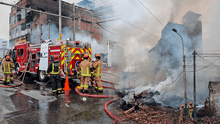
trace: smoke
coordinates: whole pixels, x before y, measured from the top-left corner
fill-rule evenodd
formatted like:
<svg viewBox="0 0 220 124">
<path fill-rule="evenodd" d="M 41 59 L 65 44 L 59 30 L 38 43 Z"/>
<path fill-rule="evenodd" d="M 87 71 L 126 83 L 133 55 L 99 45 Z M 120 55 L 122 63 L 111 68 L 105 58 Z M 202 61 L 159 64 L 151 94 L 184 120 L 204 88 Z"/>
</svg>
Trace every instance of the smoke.
<svg viewBox="0 0 220 124">
<path fill-rule="evenodd" d="M 83 42 L 89 42 L 91 44 L 92 48 L 92 60 L 95 60 L 95 54 L 106 53 L 107 53 L 107 51 L 106 47 L 102 42 L 102 44 L 97 41 L 93 38 L 91 38 L 91 36 L 86 35 L 82 33 L 77 33 L 75 34 L 76 40 L 79 40 Z"/>
<path fill-rule="evenodd" d="M 119 41 L 119 45 L 120 53 L 113 53 L 113 59 L 117 64 L 118 69 L 125 71 L 122 74 L 122 79 L 119 83 L 121 84 L 120 88 L 136 87 L 141 92 L 140 86 L 141 87 L 147 86 L 145 88 L 158 85 L 156 89 L 162 93 L 161 97 L 157 99 L 164 103 L 164 105 L 166 100 L 171 102 L 166 104 L 175 107 L 175 103 L 179 105 L 185 102 L 183 99 L 184 89 L 183 74 L 179 76 L 182 71 L 183 62 L 182 61 L 183 56 L 182 49 L 182 42 L 179 35 L 172 31 L 174 27 L 183 38 L 184 44 L 184 53 L 186 57 L 187 73 L 186 72 L 187 80 L 187 92 L 188 102 L 193 101 L 193 87 L 192 58 L 192 53 L 194 49 L 201 53 L 203 50 L 210 50 L 214 49 L 217 50 L 219 46 L 219 42 L 217 42 L 219 29 L 220 29 L 218 24 L 219 16 L 215 13 L 219 11 L 219 1 L 215 0 L 206 0 L 202 1 L 198 0 L 193 1 L 189 0 L 182 1 L 178 0 L 158 1 L 160 0 L 150 1 L 140 1 L 158 18 L 156 19 L 137 1 L 125 1 L 117 2 L 112 0 L 113 5 L 111 13 L 113 18 L 117 15 L 119 17 L 117 21 L 109 22 L 102 25 L 111 25 L 111 28 L 106 28 L 114 33 L 108 33 L 112 39 Z M 197 103 L 202 104 L 208 96 L 208 82 L 215 73 L 212 71 L 206 69 L 197 72 Z M 197 57 L 196 60 L 198 69 L 208 64 L 203 62 L 201 58 Z M 189 11 L 199 14 L 202 16 L 190 14 L 186 19 L 188 20 L 183 19 L 184 15 Z M 165 81 L 167 85 L 163 85 Z M 177 100 L 174 98 L 180 98 Z"/>
<path fill-rule="evenodd" d="M 86 34 L 82 32 L 79 32 L 75 34 L 75 40 L 82 41 L 84 43 L 88 42 L 89 43 L 91 44 L 92 48 L 92 60 L 95 60 L 95 54 L 106 53 L 107 53 L 106 45 L 105 44 L 104 46 L 105 42 L 100 43 L 93 38 L 89 35 Z M 55 40 L 59 39 L 59 30 L 57 26 L 53 23 L 51 23 L 50 26 L 50 40 L 53 41 L 57 41 Z M 40 28 L 39 26 L 33 30 L 31 34 L 30 41 L 32 43 L 40 43 Z M 66 39 L 68 38 L 73 39 L 73 36 L 72 27 L 63 27 L 62 30 L 62 35 L 63 35 L 62 39 Z M 49 24 L 47 25 L 43 25 L 42 28 L 42 40 L 47 40 L 49 36 L 48 37 L 49 31 Z"/>
<path fill-rule="evenodd" d="M 55 40 L 59 39 L 59 30 L 57 26 L 53 23 L 51 23 L 50 26 L 50 36 L 47 34 L 49 34 L 49 24 L 47 25 L 43 25 L 42 28 L 42 40 L 46 40 L 50 37 L 50 39 L 53 41 L 57 41 Z M 33 30 L 31 34 L 30 41 L 32 43 L 40 43 L 40 26 L 39 26 Z M 62 30 L 62 35 L 63 35 L 62 39 L 66 39 L 68 38 L 73 39 L 73 36 L 72 27 L 63 27 Z"/>
</svg>

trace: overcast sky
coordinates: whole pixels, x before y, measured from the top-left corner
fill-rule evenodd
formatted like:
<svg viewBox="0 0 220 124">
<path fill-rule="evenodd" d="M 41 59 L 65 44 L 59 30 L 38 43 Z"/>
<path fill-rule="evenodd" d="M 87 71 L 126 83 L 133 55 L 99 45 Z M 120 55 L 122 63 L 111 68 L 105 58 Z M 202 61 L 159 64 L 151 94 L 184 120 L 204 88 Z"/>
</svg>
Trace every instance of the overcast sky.
<svg viewBox="0 0 220 124">
<path fill-rule="evenodd" d="M 0 21 L 0 38 L 2 38 L 8 40 L 9 40 L 9 16 L 11 8 L 10 6 L 1 5 L 0 3 L 0 16 L 1 14 Z M 15 3 L 20 0 L 0 0 L 1 1 L 8 3 Z M 70 3 L 76 3 L 80 1 L 83 1 L 81 0 L 62 0 Z"/>
</svg>

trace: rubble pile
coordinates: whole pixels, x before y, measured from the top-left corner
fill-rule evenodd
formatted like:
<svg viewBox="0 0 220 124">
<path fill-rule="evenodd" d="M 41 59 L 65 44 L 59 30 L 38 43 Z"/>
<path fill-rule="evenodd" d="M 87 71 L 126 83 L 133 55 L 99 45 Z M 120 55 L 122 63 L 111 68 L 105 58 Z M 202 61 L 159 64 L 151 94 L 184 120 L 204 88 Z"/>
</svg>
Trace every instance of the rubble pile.
<svg viewBox="0 0 220 124">
<path fill-rule="evenodd" d="M 123 99 L 122 98 L 127 95 L 130 94 L 124 91 L 118 91 L 117 93 L 119 97 L 122 97 L 120 98 L 118 104 L 119 102 L 118 108 L 121 108 L 116 111 L 115 112 L 116 115 L 122 123 L 132 123 L 132 122 L 140 124 L 175 124 L 179 123 L 179 118 L 180 114 L 179 110 L 175 110 L 174 108 L 169 108 L 159 106 L 161 105 L 160 103 L 156 103 L 154 99 L 153 98 L 154 95 L 160 95 L 159 91 L 154 92 L 144 91 L 140 93 L 134 94 L 136 93 L 133 93 L 133 97 L 128 101 L 127 102 Z M 205 113 L 208 111 L 201 111 L 201 110 L 197 112 L 197 115 L 201 115 L 197 117 L 197 122 L 201 124 L 205 124 L 209 123 L 216 124 L 220 124 L 220 119 L 219 117 L 215 117 L 210 113 Z M 186 124 L 193 123 L 193 120 L 189 119 L 182 122 L 182 124 Z M 203 116 L 207 114 L 210 116 Z"/>
<path fill-rule="evenodd" d="M 144 106 L 139 106 L 139 110 L 136 110 L 132 108 L 117 115 L 117 116 L 122 122 L 125 121 L 135 121 L 140 124 L 146 123 L 144 124 L 153 123 L 167 123 L 171 124 L 178 123 L 178 116 L 175 112 L 174 109 L 170 108 L 166 108 L 155 106 L 150 106 L 142 105 Z"/>
</svg>

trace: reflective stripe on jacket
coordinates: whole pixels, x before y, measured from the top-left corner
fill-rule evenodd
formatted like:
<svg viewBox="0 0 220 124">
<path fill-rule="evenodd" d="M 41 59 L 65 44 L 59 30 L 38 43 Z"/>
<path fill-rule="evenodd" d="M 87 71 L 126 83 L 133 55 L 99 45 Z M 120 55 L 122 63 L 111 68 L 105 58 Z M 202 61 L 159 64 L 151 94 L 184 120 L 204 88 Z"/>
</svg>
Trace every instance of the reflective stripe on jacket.
<svg viewBox="0 0 220 124">
<path fill-rule="evenodd" d="M 96 76 L 101 76 L 103 63 L 101 60 L 96 61 L 98 62 L 94 62 L 93 67 L 95 68 L 94 73 L 93 75 Z"/>
<path fill-rule="evenodd" d="M 88 60 L 85 60 L 81 62 L 80 65 L 81 72 L 81 76 L 91 76 L 91 72 L 90 71 L 91 65 Z"/>
<path fill-rule="evenodd" d="M 195 106 L 191 105 L 193 106 L 189 105 L 189 111 L 193 111 L 193 107 Z"/>
<path fill-rule="evenodd" d="M 14 64 L 12 62 L 8 61 L 4 61 L 2 64 L 2 69 L 4 74 L 11 74 L 11 70 L 14 68 Z"/>
<path fill-rule="evenodd" d="M 49 74 L 59 74 L 59 71 L 60 67 L 58 65 L 58 69 L 55 69 L 58 71 L 53 71 L 55 70 L 54 67 L 54 63 L 52 63 L 52 72 Z"/>
</svg>

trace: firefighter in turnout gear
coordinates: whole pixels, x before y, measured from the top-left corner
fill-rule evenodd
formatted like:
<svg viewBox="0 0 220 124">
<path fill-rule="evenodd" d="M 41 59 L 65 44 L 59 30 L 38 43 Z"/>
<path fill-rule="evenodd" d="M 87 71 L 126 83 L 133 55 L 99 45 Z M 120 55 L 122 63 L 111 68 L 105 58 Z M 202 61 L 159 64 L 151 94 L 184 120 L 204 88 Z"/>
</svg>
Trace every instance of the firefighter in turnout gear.
<svg viewBox="0 0 220 124">
<path fill-rule="evenodd" d="M 87 93 L 88 93 L 89 82 L 89 80 L 90 82 L 91 72 L 93 72 L 92 66 L 91 65 L 89 61 L 88 62 L 89 55 L 87 54 L 86 53 L 83 57 L 84 59 L 85 60 L 80 63 L 81 74 L 81 78 L 80 82 L 81 80 L 80 87 L 80 92 Z"/>
<path fill-rule="evenodd" d="M 192 117 L 194 106 L 193 107 L 192 102 L 190 102 L 188 108 L 189 115 L 187 116 L 191 117 L 189 118 L 193 120 L 193 117 Z"/>
<path fill-rule="evenodd" d="M 13 80 L 13 74 L 11 73 L 10 76 L 10 82 L 13 83 L 14 83 Z M 2 62 L 6 60 L 6 55 L 7 56 L 9 56 L 6 52 L 5 57 L 3 60 L 2 58 Z M 10 62 L 14 64 L 13 60 L 14 59 L 10 58 Z M 12 73 L 13 68 L 11 68 L 11 71 Z"/>
<path fill-rule="evenodd" d="M 180 108 L 180 112 L 179 123 L 180 124 L 183 122 L 185 110 L 184 112 L 184 105 L 182 104 Z"/>
<path fill-rule="evenodd" d="M 82 84 L 80 70 L 81 70 L 80 67 L 80 63 L 82 62 L 78 61 L 77 61 L 75 65 L 74 75 L 78 78 L 77 79 L 81 80 L 80 81 L 80 84 Z M 78 86 L 77 87 L 80 91 L 80 86 Z"/>
<path fill-rule="evenodd" d="M 13 67 L 14 69 L 14 65 L 12 61 L 11 63 L 10 57 L 8 54 L 5 59 L 4 61 L 3 59 L 2 65 L 3 75 L 4 73 L 3 81 L 4 85 L 6 85 L 10 83 L 10 79 L 12 72 Z"/>
<path fill-rule="evenodd" d="M 55 95 L 57 93 L 59 94 L 64 93 L 63 88 L 62 90 L 61 82 L 60 69 L 59 56 L 55 54 L 53 57 L 54 61 L 55 62 L 50 63 L 47 70 L 47 73 L 50 73 L 50 78 L 49 80 L 51 84 L 53 94 Z"/>
<path fill-rule="evenodd" d="M 94 69 L 94 73 L 93 76 L 94 74 L 94 79 L 98 87 L 97 90 L 97 92 L 103 92 L 103 89 L 101 81 L 101 75 L 102 71 L 103 63 L 100 59 L 101 58 L 99 54 L 95 54 L 96 61 L 95 61 L 93 65 Z"/>
</svg>

